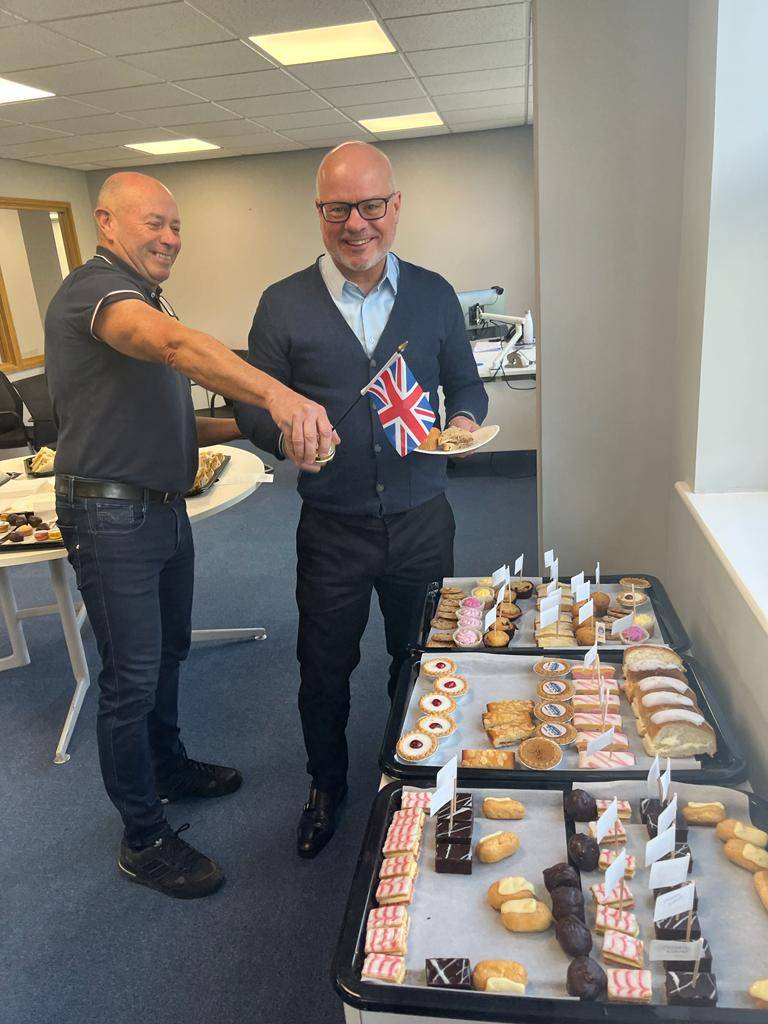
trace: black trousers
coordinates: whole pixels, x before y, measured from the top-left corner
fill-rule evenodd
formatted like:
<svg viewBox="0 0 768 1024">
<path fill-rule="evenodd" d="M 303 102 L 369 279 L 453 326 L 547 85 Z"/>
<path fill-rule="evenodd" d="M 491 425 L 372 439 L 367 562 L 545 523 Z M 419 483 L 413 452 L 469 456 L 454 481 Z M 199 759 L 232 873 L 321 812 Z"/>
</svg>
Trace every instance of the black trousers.
<svg viewBox="0 0 768 1024">
<path fill-rule="evenodd" d="M 427 583 L 453 573 L 453 544 L 455 525 L 452 510 L 443 494 L 414 509 L 382 518 L 328 514 L 304 503 L 297 532 L 297 599 L 299 618 L 297 653 L 300 664 L 299 706 L 308 760 L 307 769 L 319 789 L 332 790 L 346 783 L 348 756 L 345 734 L 350 704 L 350 677 L 360 658 L 360 641 L 368 620 L 372 592 L 375 588 L 384 619 L 387 650 L 391 658 L 388 689 L 391 698 L 409 645 L 415 638 Z"/>
</svg>

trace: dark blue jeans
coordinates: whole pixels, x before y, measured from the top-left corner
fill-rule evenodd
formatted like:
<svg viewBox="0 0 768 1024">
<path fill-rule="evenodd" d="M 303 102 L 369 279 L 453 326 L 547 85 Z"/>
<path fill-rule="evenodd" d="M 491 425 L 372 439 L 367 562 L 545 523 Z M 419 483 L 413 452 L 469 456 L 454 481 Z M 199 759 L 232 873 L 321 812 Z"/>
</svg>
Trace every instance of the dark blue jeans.
<svg viewBox="0 0 768 1024">
<path fill-rule="evenodd" d="M 172 774 L 184 755 L 177 725 L 179 666 L 188 654 L 191 637 L 194 555 L 192 534 L 183 498 L 168 504 L 100 498 L 70 500 L 57 496 L 57 512 L 59 524 L 97 642 L 102 662 L 97 727 L 100 764 L 107 793 L 124 820 L 126 841 L 135 848 L 150 843 L 167 828 L 163 808 L 157 796 L 156 781 Z"/>
</svg>

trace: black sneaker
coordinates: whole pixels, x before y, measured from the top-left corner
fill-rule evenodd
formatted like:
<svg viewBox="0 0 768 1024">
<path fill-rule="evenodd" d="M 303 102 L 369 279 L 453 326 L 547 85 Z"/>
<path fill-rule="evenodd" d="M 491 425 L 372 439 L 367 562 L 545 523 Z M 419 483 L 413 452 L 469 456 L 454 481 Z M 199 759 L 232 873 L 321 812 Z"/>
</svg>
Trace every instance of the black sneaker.
<svg viewBox="0 0 768 1024">
<path fill-rule="evenodd" d="M 194 760 L 184 756 L 184 762 L 176 773 L 163 780 L 157 780 L 157 791 L 160 801 L 165 804 L 191 798 L 215 798 L 230 794 L 240 788 L 243 777 L 237 769 Z"/>
<path fill-rule="evenodd" d="M 131 880 L 176 898 L 193 899 L 204 897 L 216 892 L 225 882 L 224 873 L 218 865 L 179 837 L 180 833 L 189 828 L 189 824 L 184 824 L 175 832 L 169 829 L 150 846 L 133 850 L 123 839 L 117 866 Z"/>
</svg>

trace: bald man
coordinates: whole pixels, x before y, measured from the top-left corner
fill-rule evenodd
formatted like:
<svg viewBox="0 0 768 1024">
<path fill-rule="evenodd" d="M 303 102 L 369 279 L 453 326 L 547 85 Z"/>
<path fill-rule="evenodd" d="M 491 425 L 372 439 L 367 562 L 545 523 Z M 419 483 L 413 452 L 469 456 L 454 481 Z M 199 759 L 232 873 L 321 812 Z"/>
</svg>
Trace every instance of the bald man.
<svg viewBox="0 0 768 1024">
<path fill-rule="evenodd" d="M 445 495 L 447 461 L 414 454 L 402 459 L 390 444 L 371 404 L 364 400 L 344 420 L 341 445 L 334 460 L 322 468 L 306 465 L 291 438 L 258 410 L 238 403 L 235 414 L 244 435 L 260 448 L 290 458 L 304 470 L 297 484 L 303 503 L 297 535 L 298 656 L 300 664 L 299 706 L 312 785 L 298 825 L 298 855 L 313 858 L 333 836 L 337 811 L 347 791 L 348 756 L 345 732 L 350 702 L 350 676 L 359 661 L 359 647 L 375 588 L 384 619 L 387 649 L 391 659 L 388 690 L 391 698 L 418 622 L 428 582 L 453 572 L 454 519 Z M 407 364 L 438 411 L 438 388 L 443 387 L 447 422 L 475 431 L 487 412 L 487 400 L 465 332 L 462 313 L 453 288 L 439 275 L 401 260 L 391 252 L 402 204 L 386 155 L 366 143 L 350 142 L 337 147 L 322 160 L 317 176 L 316 205 L 325 252 L 312 266 L 268 288 L 261 298 L 248 339 L 252 364 L 324 405 L 335 423 L 403 341 L 408 340 Z"/>
<path fill-rule="evenodd" d="M 181 222 L 174 197 L 159 181 L 138 173 L 118 173 L 105 180 L 95 210 L 99 241 L 96 255 L 68 276 L 48 307 L 45 326 L 46 372 L 59 434 L 55 464 L 58 521 L 102 658 L 97 732 L 101 768 L 108 795 L 122 816 L 125 828 L 117 865 L 127 878 L 175 897 L 198 898 L 214 892 L 225 880 L 220 866 L 181 839 L 166 820 L 163 804 L 182 799 L 219 797 L 237 790 L 243 780 L 236 769 L 189 759 L 180 739 L 177 716 L 179 668 L 190 646 L 194 558 L 192 537 L 183 494 L 191 488 L 198 464 L 198 446 L 241 436 L 233 420 L 195 419 L 189 381 L 254 404 L 289 438 L 297 460 L 326 456 L 333 433 L 324 409 L 238 357 L 216 339 L 181 324 L 160 294 L 181 247 Z"/>
</svg>

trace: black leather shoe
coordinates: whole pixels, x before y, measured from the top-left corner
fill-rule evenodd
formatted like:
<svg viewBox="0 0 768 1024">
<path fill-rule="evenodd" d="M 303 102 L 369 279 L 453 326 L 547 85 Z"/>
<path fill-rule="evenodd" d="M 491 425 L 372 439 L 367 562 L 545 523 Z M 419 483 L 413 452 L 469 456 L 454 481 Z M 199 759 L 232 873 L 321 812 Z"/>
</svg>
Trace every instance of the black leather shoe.
<svg viewBox="0 0 768 1024">
<path fill-rule="evenodd" d="M 297 851 L 300 857 L 309 859 L 315 857 L 325 846 L 333 836 L 336 825 L 336 814 L 347 793 L 346 784 L 340 789 L 332 791 L 318 790 L 313 783 L 310 788 L 309 797 L 301 816 L 297 832 Z"/>
</svg>

